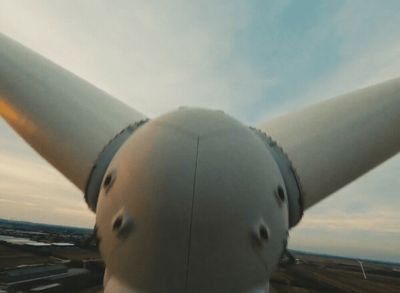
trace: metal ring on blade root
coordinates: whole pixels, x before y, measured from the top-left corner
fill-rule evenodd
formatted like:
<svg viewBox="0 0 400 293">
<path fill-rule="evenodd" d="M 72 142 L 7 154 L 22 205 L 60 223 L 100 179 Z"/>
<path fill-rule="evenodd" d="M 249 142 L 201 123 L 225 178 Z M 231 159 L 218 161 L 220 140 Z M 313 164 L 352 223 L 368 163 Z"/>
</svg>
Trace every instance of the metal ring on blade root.
<svg viewBox="0 0 400 293">
<path fill-rule="evenodd" d="M 149 119 L 145 119 L 134 123 L 128 126 L 119 133 L 113 138 L 109 142 L 100 153 L 95 162 L 90 173 L 89 177 L 87 181 L 85 192 L 85 199 L 90 209 L 95 212 L 96 210 L 97 201 L 101 186 L 102 186 L 103 178 L 110 162 L 123 143 L 141 126 L 146 123 Z"/>
<path fill-rule="evenodd" d="M 299 222 L 302 217 L 303 213 L 303 193 L 299 178 L 294 167 L 293 166 L 291 161 L 288 156 L 284 151 L 272 138 L 262 131 L 256 128 L 250 127 L 250 128 L 264 143 L 267 148 L 273 156 L 282 174 L 284 180 L 287 193 L 287 197 L 289 209 L 289 227 L 293 227 Z M 284 200 L 284 195 L 283 190 L 277 190 L 277 196 L 280 201 Z"/>
</svg>

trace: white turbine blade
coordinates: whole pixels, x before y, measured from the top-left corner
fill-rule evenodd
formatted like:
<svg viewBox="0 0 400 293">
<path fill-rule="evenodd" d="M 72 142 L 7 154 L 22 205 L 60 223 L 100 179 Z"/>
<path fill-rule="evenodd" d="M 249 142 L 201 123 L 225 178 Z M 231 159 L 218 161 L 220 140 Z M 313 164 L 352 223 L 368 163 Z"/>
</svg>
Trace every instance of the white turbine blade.
<svg viewBox="0 0 400 293">
<path fill-rule="evenodd" d="M 258 126 L 273 138 L 284 150 L 293 164 L 303 190 L 304 209 L 316 203 L 399 152 L 400 148 L 400 79 L 394 79 L 323 102 L 300 111 L 283 116 Z"/>
<path fill-rule="evenodd" d="M 0 115 L 40 154 L 79 188 L 84 191 L 86 182 L 96 158 L 103 148 L 117 133 L 130 124 L 144 118 L 142 114 L 134 110 L 83 80 L 12 40 L 0 34 Z"/>
</svg>

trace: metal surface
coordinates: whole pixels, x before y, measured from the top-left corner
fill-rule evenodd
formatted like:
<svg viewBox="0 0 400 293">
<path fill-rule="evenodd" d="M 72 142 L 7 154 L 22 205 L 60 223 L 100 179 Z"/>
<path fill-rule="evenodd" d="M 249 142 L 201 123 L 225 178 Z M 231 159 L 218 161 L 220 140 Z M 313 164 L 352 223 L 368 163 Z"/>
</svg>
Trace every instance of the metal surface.
<svg viewBox="0 0 400 293">
<path fill-rule="evenodd" d="M 287 201 L 277 202 L 276 193 L 278 188 L 285 188 L 278 166 L 260 138 L 247 127 L 221 112 L 195 109 L 182 109 L 150 121 L 138 129 L 122 146 L 113 159 L 107 171 L 98 202 L 96 223 L 100 240 L 100 248 L 109 272 L 110 288 L 114 288 L 116 284 L 123 284 L 134 292 L 265 292 L 270 275 L 276 266 L 287 242 L 288 220 Z M 130 231 L 120 238 L 117 230 L 124 221 L 121 216 L 131 219 Z M 116 175 L 112 187 L 108 188 L 107 173 Z"/>
<path fill-rule="evenodd" d="M 274 158 L 276 163 L 279 167 L 281 174 L 284 180 L 286 189 L 287 191 L 287 195 L 283 193 L 284 194 L 276 193 L 278 200 L 282 200 L 281 197 L 287 197 L 288 202 L 289 216 L 289 227 L 295 226 L 301 219 L 303 215 L 303 194 L 299 179 L 296 171 L 287 155 L 279 145 L 274 141 L 268 135 L 261 131 L 255 128 L 251 128 L 262 140 L 267 148 Z"/>
<path fill-rule="evenodd" d="M 130 125 L 124 129 L 113 138 L 103 149 L 98 156 L 94 163 L 87 182 L 85 192 L 85 199 L 89 207 L 92 211 L 96 211 L 97 201 L 101 186 L 101 184 L 107 168 L 113 157 L 120 147 L 134 132 L 138 128 L 142 125 L 148 121 L 146 120 L 142 120 Z"/>
<path fill-rule="evenodd" d="M 79 188 L 84 191 L 89 174 L 98 155 L 104 147 L 114 136 L 128 125 L 146 117 L 81 79 L 5 36 L 0 34 L 0 115 L 42 156 Z"/>
<path fill-rule="evenodd" d="M 280 144 L 296 168 L 304 193 L 304 205 L 306 209 L 321 200 L 399 152 L 400 148 L 400 79 L 396 79 L 326 101 L 301 111 L 286 115 L 258 126 Z"/>
</svg>

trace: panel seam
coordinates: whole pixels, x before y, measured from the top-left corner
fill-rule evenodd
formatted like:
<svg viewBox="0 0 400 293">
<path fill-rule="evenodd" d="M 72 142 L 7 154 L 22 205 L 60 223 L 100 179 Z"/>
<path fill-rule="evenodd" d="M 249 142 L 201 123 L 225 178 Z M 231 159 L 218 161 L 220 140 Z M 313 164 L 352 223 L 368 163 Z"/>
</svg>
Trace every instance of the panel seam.
<svg viewBox="0 0 400 293">
<path fill-rule="evenodd" d="M 189 228 L 188 249 L 187 257 L 186 272 L 185 288 L 185 292 L 187 292 L 188 288 L 189 270 L 190 259 L 191 243 L 192 224 L 193 220 L 194 208 L 195 192 L 196 186 L 197 168 L 198 162 L 199 144 L 200 138 L 198 135 L 197 139 L 196 156 L 195 162 L 194 177 L 193 182 L 192 197 L 191 214 Z"/>
</svg>

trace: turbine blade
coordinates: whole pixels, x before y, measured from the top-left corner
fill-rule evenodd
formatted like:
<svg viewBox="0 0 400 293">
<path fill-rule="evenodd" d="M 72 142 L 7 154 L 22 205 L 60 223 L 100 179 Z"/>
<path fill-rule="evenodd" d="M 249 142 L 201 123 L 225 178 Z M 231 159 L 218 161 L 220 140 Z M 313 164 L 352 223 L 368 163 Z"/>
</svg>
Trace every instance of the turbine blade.
<svg viewBox="0 0 400 293">
<path fill-rule="evenodd" d="M 131 123 L 144 119 L 143 115 L 78 77 L 0 33 L 0 115 L 42 156 L 79 188 L 84 191 L 87 180 L 96 158 L 106 144 L 119 132 Z"/>
<path fill-rule="evenodd" d="M 400 148 L 400 78 L 398 78 L 325 101 L 300 111 L 282 116 L 258 126 L 279 143 L 287 154 L 297 172 L 302 187 L 304 208 L 308 208 L 362 175 L 399 152 Z"/>
</svg>

